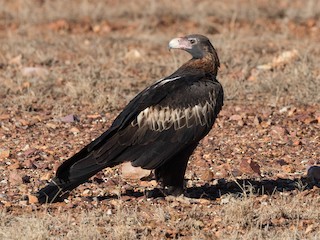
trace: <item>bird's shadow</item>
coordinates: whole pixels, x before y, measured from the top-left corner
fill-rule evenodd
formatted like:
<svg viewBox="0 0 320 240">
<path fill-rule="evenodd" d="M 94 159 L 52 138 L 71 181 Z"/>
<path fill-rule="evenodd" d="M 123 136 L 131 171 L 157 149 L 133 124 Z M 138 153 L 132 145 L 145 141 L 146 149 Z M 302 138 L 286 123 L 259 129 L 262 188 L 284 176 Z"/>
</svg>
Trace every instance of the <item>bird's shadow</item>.
<svg viewBox="0 0 320 240">
<path fill-rule="evenodd" d="M 249 179 L 237 179 L 230 181 L 223 179 L 218 180 L 217 184 L 205 184 L 201 186 L 194 187 L 190 187 L 186 189 L 184 195 L 189 198 L 200 199 L 214 200 L 226 194 L 232 194 L 240 196 L 246 194 L 246 195 L 251 194 L 259 196 L 265 194 L 271 195 L 276 192 L 288 192 L 296 190 L 304 191 L 310 189 L 315 185 L 309 182 L 307 178 L 303 178 L 287 179 L 279 178 L 275 180 L 271 180 L 267 179 L 259 180 L 253 179 L 247 178 Z M 127 191 L 121 194 L 120 198 L 125 196 L 129 197 L 128 199 L 144 197 L 147 193 L 142 191 L 127 190 Z M 100 201 L 111 199 L 117 199 L 120 197 L 117 195 L 110 195 L 106 196 L 101 196 L 96 198 Z M 153 198 L 164 197 L 161 193 L 161 190 L 157 189 L 152 190 L 148 190 L 152 192 Z"/>
<path fill-rule="evenodd" d="M 287 179 L 279 178 L 275 180 L 266 179 L 260 180 L 253 179 L 247 178 L 249 179 L 236 179 L 231 181 L 227 181 L 224 179 L 220 179 L 216 185 L 205 184 L 199 187 L 193 187 L 186 189 L 185 195 L 190 198 L 200 199 L 201 198 L 210 200 L 214 200 L 226 194 L 243 195 L 253 194 L 254 195 L 261 195 L 266 194 L 271 195 L 277 192 L 288 192 L 296 190 L 304 191 L 303 190 L 311 189 L 313 186 L 307 178 L 303 178 Z"/>
</svg>

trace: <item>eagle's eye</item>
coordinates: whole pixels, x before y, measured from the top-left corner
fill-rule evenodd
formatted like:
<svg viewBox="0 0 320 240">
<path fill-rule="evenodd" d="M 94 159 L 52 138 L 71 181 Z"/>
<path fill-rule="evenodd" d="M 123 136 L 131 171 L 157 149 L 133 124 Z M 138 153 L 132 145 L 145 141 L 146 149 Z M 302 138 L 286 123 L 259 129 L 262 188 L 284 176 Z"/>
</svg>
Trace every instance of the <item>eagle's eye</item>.
<svg viewBox="0 0 320 240">
<path fill-rule="evenodd" d="M 192 38 L 193 39 L 189 39 L 189 41 L 191 44 L 195 44 L 196 43 L 196 39 Z"/>
</svg>

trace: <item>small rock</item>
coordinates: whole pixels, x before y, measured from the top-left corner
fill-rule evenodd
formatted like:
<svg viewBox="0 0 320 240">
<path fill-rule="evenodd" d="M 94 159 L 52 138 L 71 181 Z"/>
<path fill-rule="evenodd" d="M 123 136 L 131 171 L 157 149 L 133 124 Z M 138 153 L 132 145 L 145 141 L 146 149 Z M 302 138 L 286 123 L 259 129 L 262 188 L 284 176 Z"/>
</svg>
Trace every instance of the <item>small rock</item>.
<svg viewBox="0 0 320 240">
<path fill-rule="evenodd" d="M 95 25 L 92 27 L 92 31 L 96 33 L 101 31 L 101 26 L 99 25 Z"/>
<path fill-rule="evenodd" d="M 10 150 L 2 149 L 0 147 L 0 160 L 8 158 L 10 155 Z"/>
<path fill-rule="evenodd" d="M 124 201 L 128 201 L 132 200 L 132 196 L 123 195 L 122 197 L 121 195 L 121 200 Z"/>
<path fill-rule="evenodd" d="M 156 187 L 157 185 L 157 181 L 156 180 L 153 180 L 149 181 L 142 181 L 138 184 L 142 187 Z"/>
<path fill-rule="evenodd" d="M 50 122 L 48 122 L 47 124 L 46 122 L 46 127 L 50 128 L 55 129 L 59 126 L 58 125 Z"/>
<path fill-rule="evenodd" d="M 82 193 L 83 196 L 86 197 L 93 195 L 92 194 L 91 190 L 89 189 L 85 189 Z"/>
<path fill-rule="evenodd" d="M 237 125 L 241 127 L 245 125 L 243 124 L 245 124 L 243 120 L 242 119 L 238 121 L 237 124 Z"/>
<path fill-rule="evenodd" d="M 285 128 L 278 126 L 272 126 L 270 133 L 273 137 L 276 137 L 282 139 L 289 133 Z"/>
<path fill-rule="evenodd" d="M 214 174 L 209 170 L 204 170 L 206 171 L 201 171 L 199 175 L 199 178 L 203 181 L 208 182 L 213 180 L 214 178 Z"/>
<path fill-rule="evenodd" d="M 290 108 L 290 106 L 284 106 L 286 107 L 282 107 L 279 111 L 280 114 L 287 112 Z"/>
<path fill-rule="evenodd" d="M 112 179 L 107 179 L 104 184 L 104 185 L 108 187 L 111 186 L 117 186 L 119 183 Z"/>
<path fill-rule="evenodd" d="M 23 153 L 25 157 L 26 157 L 34 153 L 36 150 L 35 148 L 30 148 L 25 151 L 23 152 L 25 153 Z"/>
<path fill-rule="evenodd" d="M 305 231 L 305 234 L 307 234 L 313 231 L 315 227 L 314 224 L 309 224 L 311 225 L 308 225 Z"/>
<path fill-rule="evenodd" d="M 21 65 L 22 55 L 20 55 L 22 54 L 18 55 L 15 57 L 13 57 L 13 58 L 9 60 L 9 64 L 12 65 Z"/>
<path fill-rule="evenodd" d="M 234 121 L 238 121 L 242 120 L 242 116 L 240 115 L 237 114 L 230 116 L 229 120 Z"/>
<path fill-rule="evenodd" d="M 20 119 L 19 121 L 22 126 L 27 126 L 31 123 L 30 122 L 24 119 Z"/>
<path fill-rule="evenodd" d="M 14 185 L 18 185 L 23 183 L 23 180 L 21 174 L 19 174 L 17 170 L 14 170 L 10 172 L 9 176 L 9 180 L 10 184 Z"/>
<path fill-rule="evenodd" d="M 109 24 L 105 23 L 104 23 L 101 28 L 101 32 L 108 33 L 112 30 L 112 28 Z"/>
<path fill-rule="evenodd" d="M 250 72 L 250 74 L 248 78 L 246 79 L 249 81 L 256 81 L 258 78 L 260 71 L 257 69 L 252 69 Z"/>
<path fill-rule="evenodd" d="M 133 186 L 129 184 L 126 184 L 121 187 L 122 191 L 126 192 L 130 191 L 134 191 L 134 187 Z"/>
<path fill-rule="evenodd" d="M 231 171 L 232 175 L 232 176 L 237 177 L 239 177 L 244 173 L 236 167 Z"/>
<path fill-rule="evenodd" d="M 193 226 L 197 228 L 195 229 L 199 229 L 200 227 L 200 229 L 204 227 L 204 223 L 203 222 L 199 220 L 195 220 L 193 223 Z"/>
<path fill-rule="evenodd" d="M 297 108 L 295 107 L 291 107 L 289 110 L 287 115 L 289 116 L 293 116 L 297 110 Z"/>
<path fill-rule="evenodd" d="M 31 177 L 27 175 L 23 175 L 25 176 L 22 176 L 22 182 L 25 183 L 30 183 L 30 181 Z"/>
<path fill-rule="evenodd" d="M 271 65 L 273 64 L 267 63 L 269 64 L 258 65 L 256 68 L 259 70 L 271 70 L 273 66 Z"/>
<path fill-rule="evenodd" d="M 290 165 L 285 165 L 281 166 L 282 170 L 287 173 L 294 173 L 295 171 L 294 167 Z"/>
<path fill-rule="evenodd" d="M 59 162 L 55 162 L 53 165 L 53 171 L 55 171 L 55 173 L 60 166 L 62 164 Z M 38 167 L 38 166 L 37 165 L 37 167 Z"/>
<path fill-rule="evenodd" d="M 226 178 L 228 176 L 228 172 L 232 171 L 231 170 L 231 169 L 228 163 L 224 163 L 226 164 L 220 164 L 219 166 L 215 167 L 214 172 L 215 177 L 219 179 Z"/>
<path fill-rule="evenodd" d="M 41 181 L 47 181 L 51 179 L 51 172 L 46 172 L 48 173 L 44 173 L 40 178 Z"/>
<path fill-rule="evenodd" d="M 41 161 L 35 161 L 33 162 L 34 168 L 43 169 L 44 169 L 48 168 L 49 164 L 47 162 Z M 55 163 L 58 164 L 60 163 Z"/>
<path fill-rule="evenodd" d="M 311 116 L 310 116 L 304 120 L 304 123 L 307 124 L 313 124 L 318 123 L 318 119 L 315 118 Z"/>
<path fill-rule="evenodd" d="M 0 116 L 0 120 L 6 120 L 10 119 L 10 115 L 8 114 L 1 114 Z"/>
<path fill-rule="evenodd" d="M 220 205 L 228 204 L 230 201 L 232 197 L 231 195 L 224 195 L 226 196 L 222 196 L 220 200 Z"/>
<path fill-rule="evenodd" d="M 260 117 L 256 115 L 253 121 L 254 125 L 256 126 L 260 126 L 260 124 L 262 121 L 261 117 Z"/>
<path fill-rule="evenodd" d="M 62 19 L 59 19 L 53 22 L 49 23 L 47 27 L 51 30 L 58 31 L 62 30 L 66 30 L 70 28 L 70 26 L 68 22 L 66 20 Z"/>
<path fill-rule="evenodd" d="M 271 120 L 267 120 L 269 121 L 262 121 L 260 124 L 261 127 L 264 128 L 268 128 L 271 124 Z"/>
<path fill-rule="evenodd" d="M 257 69 L 262 70 L 270 70 L 276 68 L 281 67 L 294 61 L 298 59 L 299 55 L 298 51 L 296 49 L 292 49 L 294 50 L 282 52 L 279 56 L 273 59 L 272 62 L 265 64 L 257 66 Z"/>
<path fill-rule="evenodd" d="M 77 207 L 75 206 L 77 205 L 71 202 L 67 202 L 66 206 L 65 204 L 66 208 L 72 209 L 71 208 Z"/>
<path fill-rule="evenodd" d="M 198 202 L 202 205 L 207 205 L 211 204 L 211 201 L 207 199 L 201 198 L 197 200 L 199 201 Z"/>
<path fill-rule="evenodd" d="M 5 201 L 4 206 L 8 208 L 12 206 L 12 203 L 10 202 L 6 202 Z"/>
<path fill-rule="evenodd" d="M 73 122 L 79 122 L 79 118 L 76 116 L 72 114 L 65 116 L 60 118 L 61 121 L 64 122 L 68 123 Z"/>
<path fill-rule="evenodd" d="M 69 131 L 73 133 L 73 134 L 77 134 L 81 131 L 77 128 L 75 127 L 72 127 Z"/>
<path fill-rule="evenodd" d="M 112 215 L 112 210 L 110 209 L 109 208 L 106 212 L 107 215 Z"/>
<path fill-rule="evenodd" d="M 277 160 L 276 163 L 277 163 L 281 166 L 288 165 L 288 164 L 285 160 L 281 159 Z"/>
<path fill-rule="evenodd" d="M 0 193 L 0 200 L 7 200 L 8 198 L 8 196 L 6 194 L 2 193 Z"/>
<path fill-rule="evenodd" d="M 276 66 L 277 66 L 289 63 L 295 60 L 299 57 L 299 54 L 297 50 L 295 49 L 294 49 L 290 51 L 285 51 L 281 53 L 281 55 L 274 59 L 273 60 L 273 65 Z"/>
<path fill-rule="evenodd" d="M 299 140 L 294 140 L 292 144 L 295 146 L 303 145 L 301 144 L 303 143 Z"/>
<path fill-rule="evenodd" d="M 94 114 L 90 115 L 87 115 L 87 118 L 92 119 L 96 119 L 101 118 L 101 115 L 99 114 Z"/>
<path fill-rule="evenodd" d="M 316 184 L 320 182 L 320 166 L 317 166 L 316 165 L 308 167 L 307 172 L 307 176 L 310 181 L 314 184 Z"/>
<path fill-rule="evenodd" d="M 30 145 L 28 144 L 27 144 L 20 150 L 25 151 L 26 151 L 30 149 Z"/>
<path fill-rule="evenodd" d="M 240 171 L 247 174 L 258 174 L 260 176 L 261 174 L 260 167 L 258 163 L 250 159 L 243 159 L 240 164 Z"/>
<path fill-rule="evenodd" d="M 134 59 L 139 59 L 143 56 L 141 54 L 138 50 L 134 49 L 132 49 L 128 51 L 125 56 L 126 59 L 131 59 L 129 60 Z"/>
<path fill-rule="evenodd" d="M 21 72 L 23 76 L 37 76 L 43 78 L 45 78 L 49 73 L 50 72 L 46 69 L 42 67 L 25 67 L 23 68 L 22 68 Z"/>
<path fill-rule="evenodd" d="M 33 204 L 38 203 L 38 198 L 36 196 L 29 194 L 28 197 L 28 202 L 29 204 Z"/>
<path fill-rule="evenodd" d="M 15 169 L 20 169 L 21 167 L 21 165 L 19 161 L 15 161 L 14 163 L 8 166 L 8 169 L 12 170 Z"/>
</svg>

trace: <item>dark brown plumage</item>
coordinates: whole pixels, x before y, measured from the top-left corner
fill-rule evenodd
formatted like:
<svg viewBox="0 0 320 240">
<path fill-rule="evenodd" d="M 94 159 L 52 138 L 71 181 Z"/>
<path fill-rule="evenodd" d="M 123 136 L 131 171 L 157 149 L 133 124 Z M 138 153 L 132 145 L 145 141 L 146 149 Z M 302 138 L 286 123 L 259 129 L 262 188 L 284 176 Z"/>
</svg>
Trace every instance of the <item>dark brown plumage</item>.
<svg viewBox="0 0 320 240">
<path fill-rule="evenodd" d="M 64 193 L 73 189 L 85 182 L 92 176 L 106 167 L 112 167 L 123 162 L 130 161 L 133 166 L 138 166 L 147 169 L 155 169 L 155 175 L 158 182 L 162 184 L 166 194 L 179 195 L 183 193 L 183 181 L 188 159 L 200 141 L 211 129 L 217 116 L 223 105 L 223 90 L 216 78 L 219 65 L 219 60 L 216 52 L 209 40 L 204 36 L 195 34 L 184 37 L 172 39 L 169 44 L 169 49 L 181 49 L 190 53 L 192 58 L 171 75 L 158 81 L 138 94 L 124 109 L 118 116 L 108 130 L 69 159 L 62 163 L 51 182 L 37 193 L 38 198 L 40 203 L 51 202 L 61 200 Z"/>
</svg>

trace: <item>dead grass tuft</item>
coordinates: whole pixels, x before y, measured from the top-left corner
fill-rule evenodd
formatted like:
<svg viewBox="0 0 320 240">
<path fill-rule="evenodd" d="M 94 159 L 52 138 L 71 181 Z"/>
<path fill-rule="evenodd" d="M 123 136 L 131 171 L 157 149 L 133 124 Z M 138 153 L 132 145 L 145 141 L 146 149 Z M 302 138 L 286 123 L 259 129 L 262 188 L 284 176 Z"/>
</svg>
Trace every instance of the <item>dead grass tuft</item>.
<svg viewBox="0 0 320 240">
<path fill-rule="evenodd" d="M 49 213 L 45 211 L 17 216 L 1 212 L 1 224 L 0 237 L 4 239 L 44 239 L 55 239 L 59 238 L 72 239 L 79 236 L 83 239 L 149 239 L 156 236 L 183 239 L 184 235 L 191 235 L 193 239 L 269 239 L 298 239 L 303 238 L 316 239 L 319 233 L 319 215 L 317 207 L 320 202 L 320 198 L 308 199 L 288 193 L 275 193 L 271 196 L 263 195 L 258 197 L 253 194 L 244 194 L 241 198 L 226 194 L 223 198 L 229 200 L 218 208 L 206 207 L 205 212 L 201 205 L 185 205 L 178 201 L 170 201 L 167 206 L 153 205 L 152 203 L 142 202 L 130 206 L 118 200 L 116 207 L 111 210 L 101 211 L 100 207 L 89 211 L 85 210 L 81 213 L 72 212 L 59 212 Z"/>
</svg>

